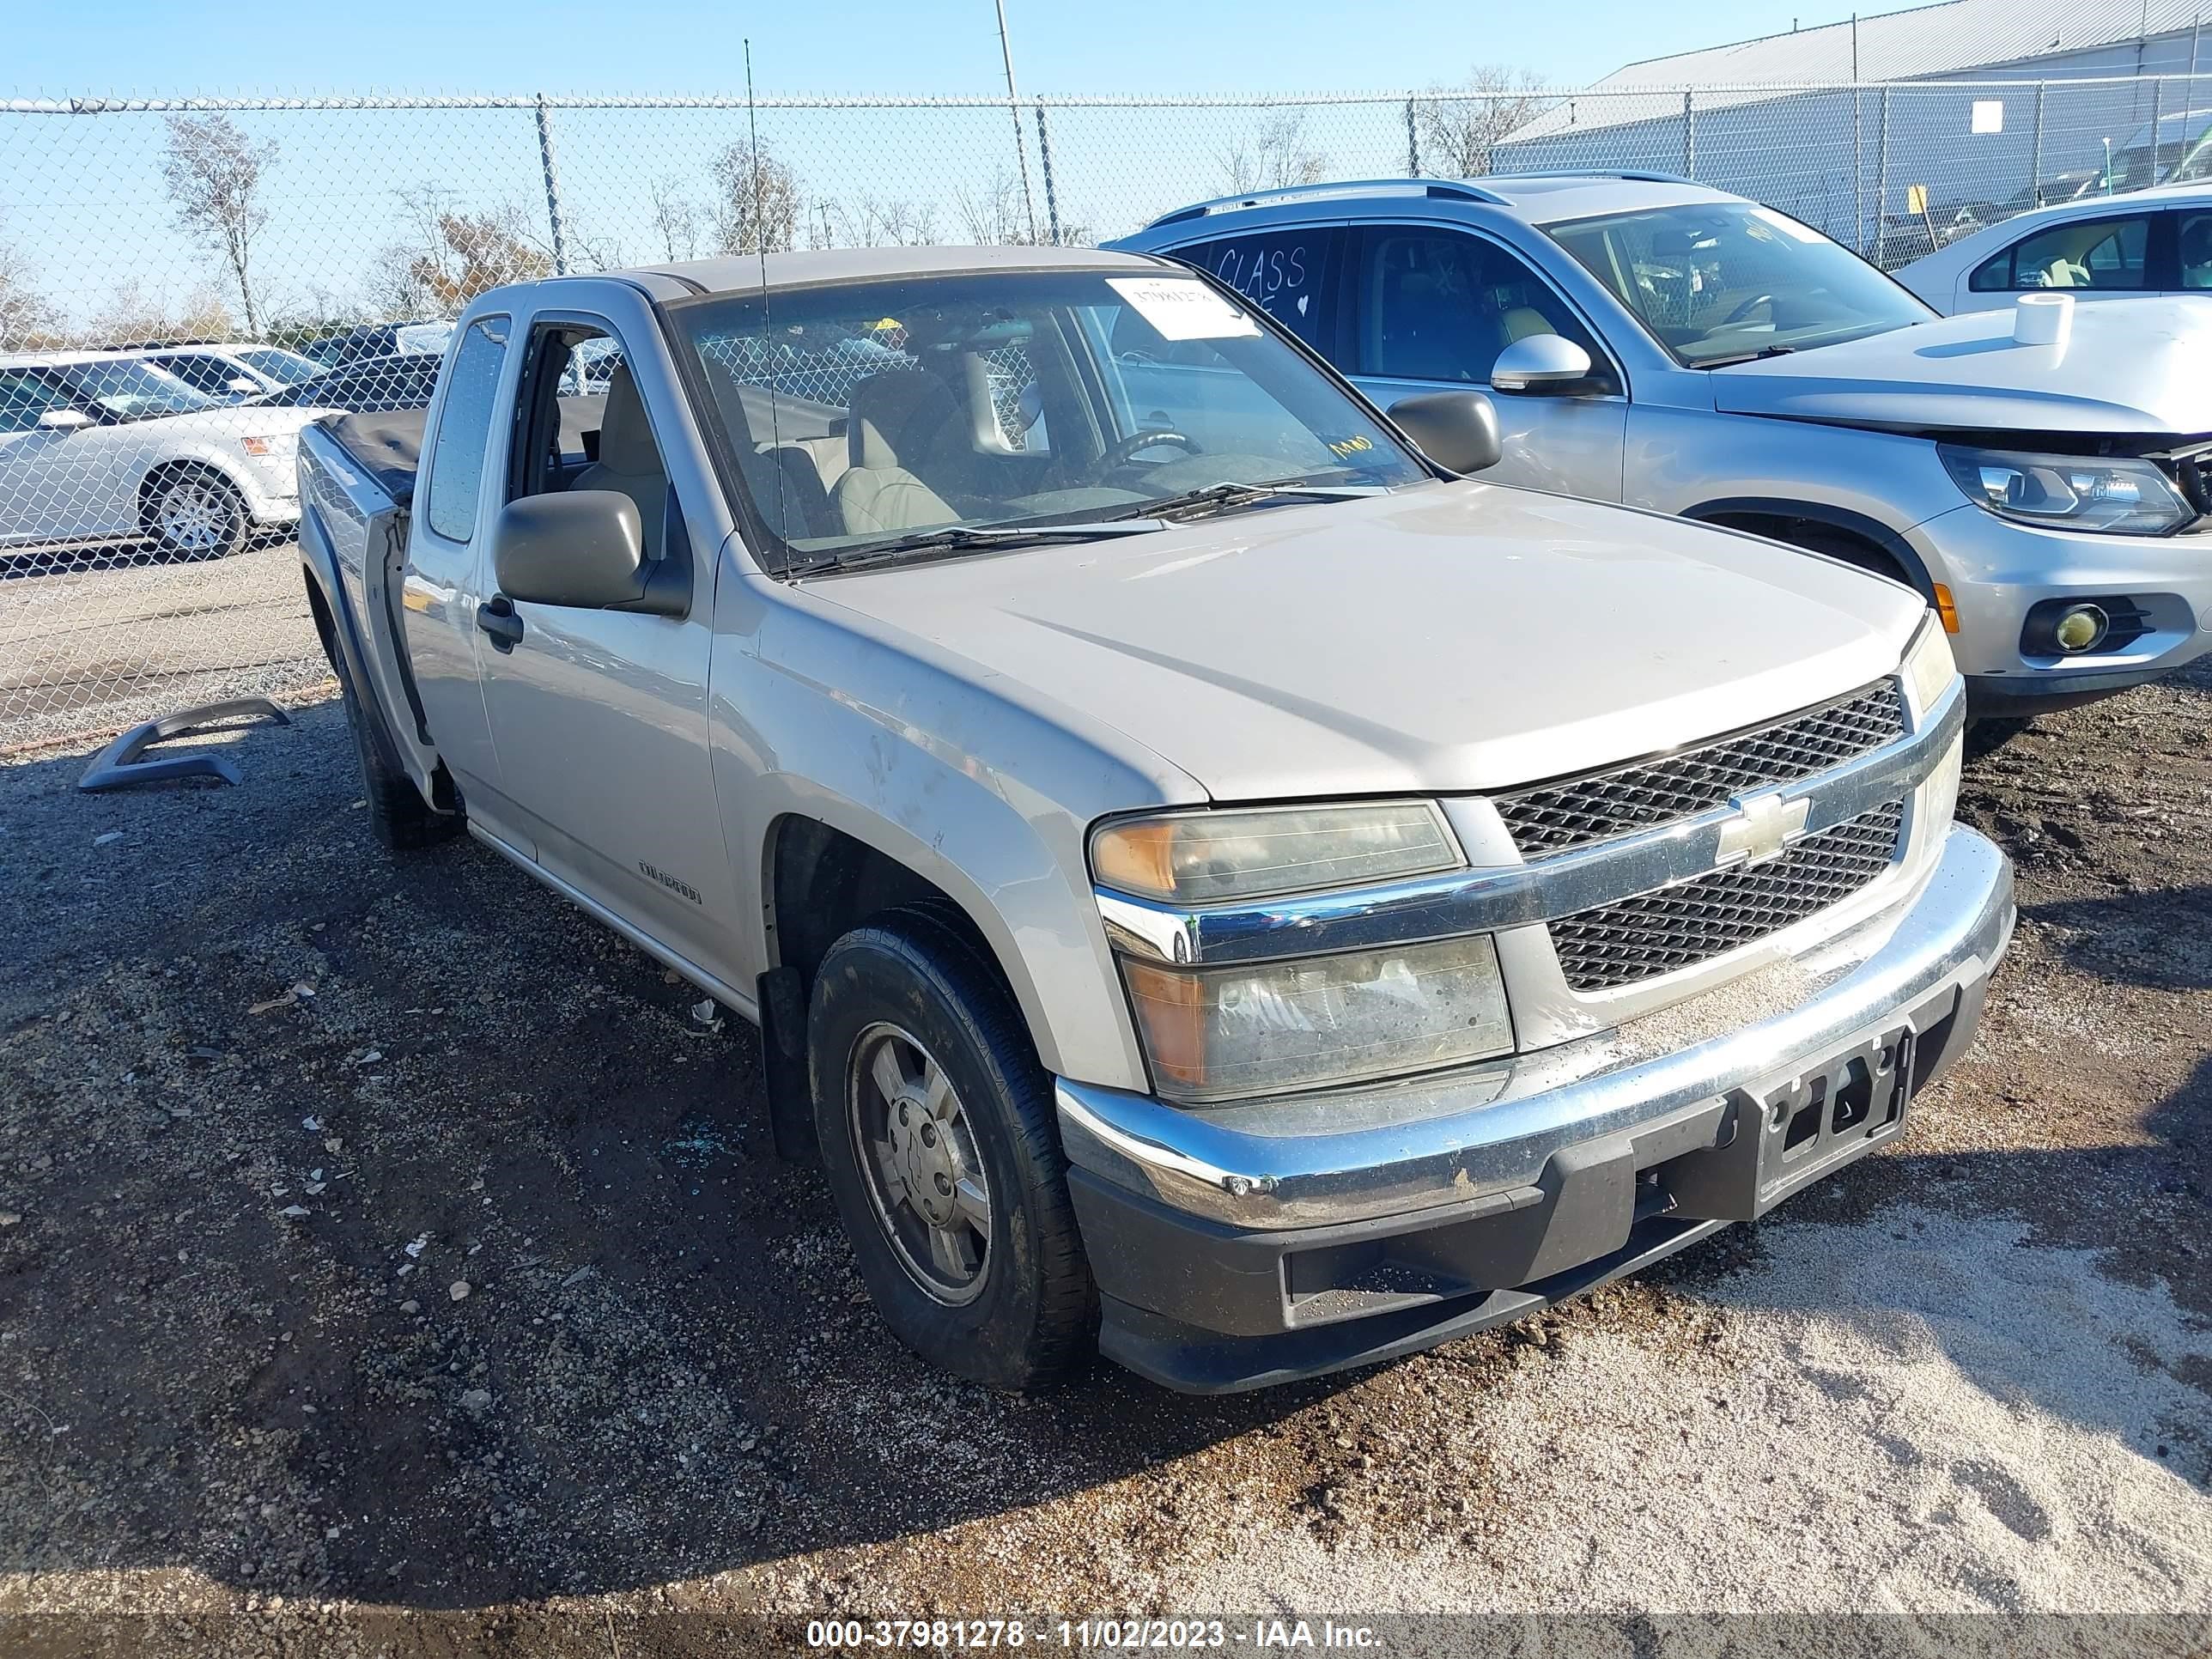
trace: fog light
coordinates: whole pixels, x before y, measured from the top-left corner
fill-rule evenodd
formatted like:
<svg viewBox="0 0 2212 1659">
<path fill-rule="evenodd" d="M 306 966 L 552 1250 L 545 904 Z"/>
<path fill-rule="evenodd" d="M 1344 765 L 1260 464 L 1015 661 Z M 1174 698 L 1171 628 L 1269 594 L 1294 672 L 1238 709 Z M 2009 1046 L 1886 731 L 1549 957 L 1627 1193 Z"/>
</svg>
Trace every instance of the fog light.
<svg viewBox="0 0 2212 1659">
<path fill-rule="evenodd" d="M 2109 617 L 2100 607 L 2086 604 L 2070 607 L 2062 613 L 2053 628 L 2053 636 L 2060 649 L 2070 654 L 2089 651 L 2103 641 L 2109 632 Z"/>
</svg>

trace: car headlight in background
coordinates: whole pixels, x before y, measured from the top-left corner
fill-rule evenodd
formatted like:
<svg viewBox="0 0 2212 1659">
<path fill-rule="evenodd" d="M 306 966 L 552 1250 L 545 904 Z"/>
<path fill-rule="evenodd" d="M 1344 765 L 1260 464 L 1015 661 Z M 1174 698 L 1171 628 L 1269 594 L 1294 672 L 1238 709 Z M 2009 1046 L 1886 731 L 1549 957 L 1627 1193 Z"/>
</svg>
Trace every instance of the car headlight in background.
<svg viewBox="0 0 2212 1659">
<path fill-rule="evenodd" d="M 1200 903 L 1342 887 L 1456 868 L 1464 861 L 1441 812 L 1433 803 L 1418 801 L 1245 811 L 1202 811 L 1111 823 L 1094 832 L 1091 847 L 1093 872 L 1100 884 L 1134 896 L 1179 903 Z"/>
<path fill-rule="evenodd" d="M 2024 523 L 2063 526 L 2086 530 L 2143 535 L 2166 534 L 2191 521 L 2197 514 L 2156 464 L 2136 459 L 2036 454 L 1939 444 L 1938 452 L 1948 472 L 1970 501 L 2000 516 Z"/>
<path fill-rule="evenodd" d="M 1907 653 L 1903 665 L 1903 677 L 1916 714 L 1926 714 L 1960 678 L 1946 630 L 1937 617 L 1931 616 L 1924 621 Z"/>
<path fill-rule="evenodd" d="M 240 439 L 241 446 L 247 454 L 258 457 L 281 457 L 296 453 L 297 434 L 285 433 L 264 435 L 245 435 Z"/>
<path fill-rule="evenodd" d="M 1195 1103 L 1419 1072 L 1511 1052 L 1513 1035 L 1494 943 L 1487 934 L 1402 947 L 1214 969 L 1176 969 L 1127 960 L 1121 966 L 1157 1092 L 1170 1099 Z"/>
</svg>

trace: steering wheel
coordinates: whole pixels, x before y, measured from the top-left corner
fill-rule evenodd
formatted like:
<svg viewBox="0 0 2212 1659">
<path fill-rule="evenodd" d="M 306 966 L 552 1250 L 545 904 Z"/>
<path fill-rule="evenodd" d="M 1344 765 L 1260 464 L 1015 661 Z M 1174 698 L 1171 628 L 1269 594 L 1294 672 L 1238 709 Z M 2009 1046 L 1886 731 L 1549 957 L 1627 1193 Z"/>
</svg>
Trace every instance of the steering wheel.
<svg viewBox="0 0 2212 1659">
<path fill-rule="evenodd" d="M 1178 447 L 1192 456 L 1201 453 L 1200 446 L 1185 434 L 1169 428 L 1143 428 L 1116 443 L 1102 454 L 1091 470 L 1091 477 L 1101 480 L 1131 461 L 1136 454 L 1147 448 L 1164 444 Z"/>
<path fill-rule="evenodd" d="M 1753 312 L 1763 306 L 1771 307 L 1774 297 L 1771 294 L 1762 294 L 1746 300 L 1735 307 L 1719 326 L 1725 327 L 1741 322 Z"/>
</svg>

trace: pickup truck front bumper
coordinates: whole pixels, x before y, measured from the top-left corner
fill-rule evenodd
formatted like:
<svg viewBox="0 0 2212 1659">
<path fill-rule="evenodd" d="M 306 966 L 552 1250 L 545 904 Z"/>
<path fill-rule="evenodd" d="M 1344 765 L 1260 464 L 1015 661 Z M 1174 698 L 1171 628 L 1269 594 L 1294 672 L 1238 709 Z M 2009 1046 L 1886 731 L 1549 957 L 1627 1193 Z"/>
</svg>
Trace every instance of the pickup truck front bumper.
<svg viewBox="0 0 2212 1659">
<path fill-rule="evenodd" d="M 1395 1086 L 1189 1111 L 1142 1096 L 1061 1080 L 1057 1105 L 1075 1206 L 1103 1303 L 1102 1352 L 1153 1381 L 1191 1393 L 1238 1391 L 1393 1358 L 1513 1319 L 1682 1249 L 1733 1220 L 1753 1218 L 1796 1190 L 1902 1134 L 1911 1095 L 1941 1074 L 1968 1045 L 2015 919 L 2009 866 L 2000 850 L 1970 829 L 1952 828 L 1936 866 L 1911 899 L 1801 957 L 1612 1031 L 1544 1051 Z"/>
</svg>

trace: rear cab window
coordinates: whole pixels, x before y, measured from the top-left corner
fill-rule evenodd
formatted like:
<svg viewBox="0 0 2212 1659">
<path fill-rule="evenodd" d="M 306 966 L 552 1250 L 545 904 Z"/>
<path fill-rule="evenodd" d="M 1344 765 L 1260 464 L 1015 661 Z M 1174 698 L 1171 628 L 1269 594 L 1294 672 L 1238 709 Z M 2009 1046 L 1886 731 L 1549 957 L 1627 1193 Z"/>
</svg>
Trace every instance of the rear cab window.
<svg viewBox="0 0 2212 1659">
<path fill-rule="evenodd" d="M 466 543 L 474 532 L 499 385 L 505 362 L 509 322 L 504 316 L 483 318 L 472 324 L 454 356 L 435 436 L 429 451 L 430 473 L 424 520 L 433 533 L 450 542 Z"/>
</svg>

